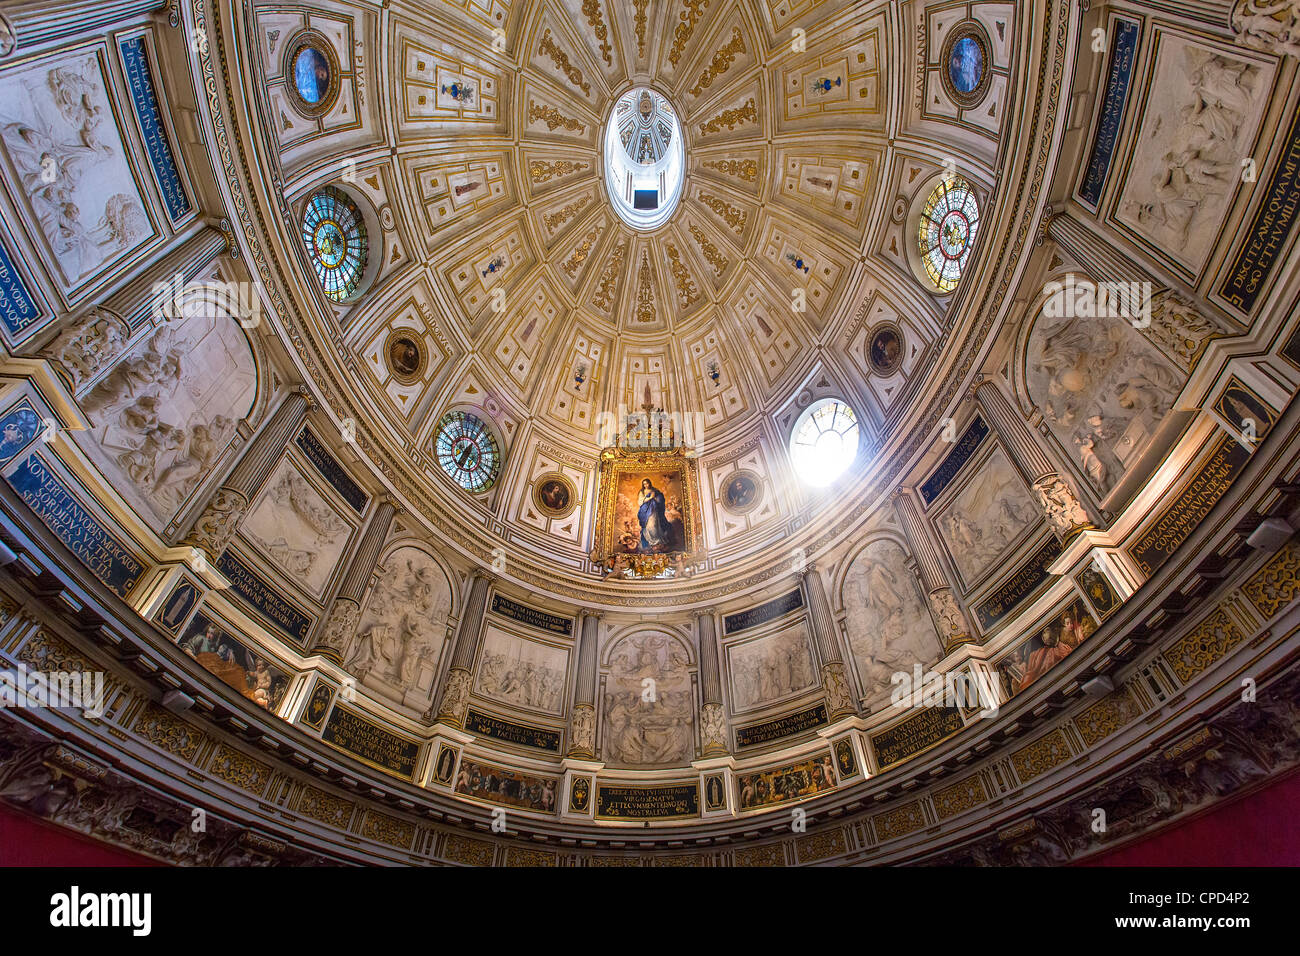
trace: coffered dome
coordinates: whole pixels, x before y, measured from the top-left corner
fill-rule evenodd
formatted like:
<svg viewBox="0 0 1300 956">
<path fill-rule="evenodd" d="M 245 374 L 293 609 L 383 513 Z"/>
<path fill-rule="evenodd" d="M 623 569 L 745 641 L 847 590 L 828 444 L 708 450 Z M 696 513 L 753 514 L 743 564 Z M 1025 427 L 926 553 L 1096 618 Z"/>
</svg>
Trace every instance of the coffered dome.
<svg viewBox="0 0 1300 956">
<path fill-rule="evenodd" d="M 361 294 L 338 305 L 320 296 L 301 302 L 300 333 L 326 356 L 341 342 L 359 374 L 325 370 L 340 389 L 336 415 L 356 418 L 363 443 L 382 447 L 418 494 L 456 505 L 448 531 L 491 555 L 499 525 L 533 584 L 567 594 L 597 593 L 610 566 L 598 543 L 595 459 L 645 406 L 662 409 L 708 474 L 701 474 L 699 540 L 685 561 L 698 589 L 715 570 L 730 577 L 742 555 L 748 574 L 788 566 L 789 544 L 773 548 L 776 532 L 813 507 L 826 522 L 872 489 L 873 456 L 912 404 L 916 370 L 935 364 L 950 293 L 976 242 L 975 222 L 937 247 L 917 248 L 922 192 L 952 169 L 967 213 L 988 193 L 1014 32 L 1009 10 L 993 5 L 973 17 L 939 18 L 932 29 L 975 23 L 956 57 L 981 91 L 955 113 L 934 66 L 936 104 L 890 94 L 891 84 L 929 54 L 910 31 L 900 47 L 888 5 L 822 4 L 795 9 L 744 0 L 720 5 L 518 3 L 483 20 L 452 6 L 355 21 L 357 38 L 379 29 L 395 70 L 341 98 L 332 125 L 302 121 L 284 51 L 309 21 L 263 11 L 252 19 L 247 95 L 271 134 L 254 148 L 268 174 L 280 178 L 290 222 L 307 196 L 334 181 L 384 221 L 368 242 L 379 266 Z M 829 395 L 855 410 L 861 431 L 853 495 L 828 497 L 797 477 L 787 450 L 794 423 L 812 402 Z M 440 416 L 451 407 L 476 409 L 500 431 L 504 467 L 492 493 L 453 496 L 431 449 Z M 559 519 L 533 505 L 537 476 L 570 467 L 578 509 Z M 416 380 L 396 374 L 383 345 L 405 327 L 423 370 Z M 728 472 L 753 474 L 757 505 L 741 514 L 720 496 Z M 951 251 L 936 281 L 916 262 L 935 248 Z M 310 291 L 310 279 L 295 262 L 296 282 Z M 668 573 L 663 588 L 685 583 Z"/>
</svg>

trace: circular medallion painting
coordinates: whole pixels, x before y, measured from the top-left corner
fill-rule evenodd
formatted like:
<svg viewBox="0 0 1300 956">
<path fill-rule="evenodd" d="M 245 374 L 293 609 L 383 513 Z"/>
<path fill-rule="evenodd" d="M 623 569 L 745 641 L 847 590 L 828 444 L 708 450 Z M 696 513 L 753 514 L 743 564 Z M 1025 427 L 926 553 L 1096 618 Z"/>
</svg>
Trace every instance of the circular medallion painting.
<svg viewBox="0 0 1300 956">
<path fill-rule="evenodd" d="M 982 26 L 974 21 L 965 21 L 952 29 L 943 45 L 941 53 L 941 77 L 946 92 L 960 107 L 969 108 L 978 104 L 988 92 L 991 80 L 989 68 L 989 45 L 987 36 Z"/>
<path fill-rule="evenodd" d="M 722 489 L 723 505 L 732 513 L 739 514 L 749 511 L 758 504 L 762 496 L 762 488 L 755 474 L 745 471 L 738 471 L 727 477 Z"/>
<path fill-rule="evenodd" d="M 901 332 L 895 325 L 890 324 L 879 327 L 872 332 L 868 348 L 868 361 L 871 368 L 878 376 L 890 376 L 900 368 L 904 357 L 903 341 Z"/>
<path fill-rule="evenodd" d="M 392 333 L 386 342 L 385 351 L 389 369 L 396 379 L 405 384 L 410 384 L 419 380 L 424 371 L 426 363 L 425 353 L 416 337 L 405 330 Z"/>
<path fill-rule="evenodd" d="M 327 38 L 313 32 L 303 32 L 288 45 L 285 70 L 290 101 L 295 109 L 305 116 L 313 118 L 323 115 L 333 107 L 338 95 L 340 83 L 337 58 Z"/>
<path fill-rule="evenodd" d="M 467 491 L 476 492 L 486 491 L 494 485 L 500 473 L 501 457 L 499 446 L 493 432 L 481 419 L 467 412 L 455 411 L 446 414 L 439 423 L 434 442 L 434 450 L 440 466 L 451 479 Z"/>
<path fill-rule="evenodd" d="M 533 501 L 538 510 L 549 517 L 562 518 L 571 513 L 576 505 L 576 494 L 573 484 L 566 478 L 558 474 L 548 474 L 537 481 L 533 489 Z"/>
</svg>

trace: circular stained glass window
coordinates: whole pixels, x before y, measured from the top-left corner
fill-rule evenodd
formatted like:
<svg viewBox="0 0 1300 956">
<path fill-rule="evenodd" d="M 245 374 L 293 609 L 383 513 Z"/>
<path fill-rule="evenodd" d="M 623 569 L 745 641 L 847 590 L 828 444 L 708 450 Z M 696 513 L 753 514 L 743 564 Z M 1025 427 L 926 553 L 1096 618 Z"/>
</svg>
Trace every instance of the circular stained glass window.
<svg viewBox="0 0 1300 956">
<path fill-rule="evenodd" d="M 685 166 L 682 130 L 675 112 L 664 96 L 645 88 L 633 88 L 615 102 L 605 130 L 604 153 L 606 187 L 614 207 L 625 223 L 638 230 L 650 230 L 662 225 L 676 208 L 680 196 Z"/>
<path fill-rule="evenodd" d="M 317 117 L 329 111 L 337 99 L 340 83 L 337 59 L 332 47 L 324 36 L 311 32 L 303 32 L 287 46 L 286 69 L 290 99 L 296 111 L 308 117 Z"/>
<path fill-rule="evenodd" d="M 956 286 L 967 261 L 978 231 L 979 211 L 973 188 L 966 180 L 956 176 L 942 179 L 927 198 L 918 221 L 918 244 L 925 272 L 937 290 L 944 293 L 952 291 Z"/>
<path fill-rule="evenodd" d="M 857 456 L 859 444 L 859 424 L 852 407 L 837 399 L 823 399 L 813 404 L 800 416 L 791 434 L 790 452 L 795 471 L 803 482 L 814 487 L 823 487 L 832 483 L 848 469 Z"/>
<path fill-rule="evenodd" d="M 345 301 L 357 292 L 368 261 L 368 245 L 365 221 L 355 202 L 342 189 L 326 185 L 309 199 L 302 219 L 302 237 L 318 279 L 325 294 L 335 301 Z"/>
<path fill-rule="evenodd" d="M 501 457 L 497 440 L 489 427 L 474 415 L 460 411 L 453 411 L 445 415 L 439 423 L 435 439 L 435 451 L 439 464 L 449 477 L 464 489 L 473 492 L 486 491 L 494 485 L 500 471 Z"/>
</svg>

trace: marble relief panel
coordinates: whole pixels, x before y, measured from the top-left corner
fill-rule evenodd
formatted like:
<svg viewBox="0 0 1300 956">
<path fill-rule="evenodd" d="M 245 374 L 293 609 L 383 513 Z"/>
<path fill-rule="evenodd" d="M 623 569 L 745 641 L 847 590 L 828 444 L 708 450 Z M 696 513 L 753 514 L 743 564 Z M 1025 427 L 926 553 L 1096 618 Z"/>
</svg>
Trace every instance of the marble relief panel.
<svg viewBox="0 0 1300 956">
<path fill-rule="evenodd" d="M 250 413 L 256 392 L 257 375 L 253 356 L 241 327 L 225 309 L 201 296 L 186 295 L 180 306 L 182 317 L 147 333 L 79 400 L 91 427 L 83 446 L 108 474 L 125 479 L 113 484 L 157 532 L 162 530 L 211 471 L 234 436 L 237 422 Z"/>
<path fill-rule="evenodd" d="M 1181 391 L 1185 377 L 1152 344 L 1127 321 L 1116 317 L 1054 317 L 1041 315 L 1029 334 L 1025 366 L 1029 398 L 1041 411 L 1049 429 L 1097 495 L 1101 499 L 1132 469 Z"/>
<path fill-rule="evenodd" d="M 405 699 L 406 693 L 431 694 L 440 655 L 446 642 L 448 617 L 452 607 L 452 590 L 444 572 L 428 553 L 418 547 L 404 546 L 396 549 L 381 561 L 376 583 L 367 598 L 354 641 L 346 658 L 346 669 L 369 686 L 379 686 L 394 696 Z"/>
<path fill-rule="evenodd" d="M 733 713 L 738 713 L 793 697 L 820 685 L 820 679 L 810 651 L 806 625 L 801 623 L 796 626 L 758 639 L 729 645 L 726 652 Z"/>
<path fill-rule="evenodd" d="M 975 473 L 938 515 L 935 525 L 967 588 L 991 568 L 1017 538 L 1039 518 L 1037 506 L 1005 452 L 998 446 L 975 469 Z"/>
<path fill-rule="evenodd" d="M 498 702 L 531 709 L 558 716 L 563 713 L 565 688 L 569 654 L 567 649 L 514 635 L 488 623 L 477 671 L 476 693 Z"/>
<path fill-rule="evenodd" d="M 916 663 L 926 669 L 942 656 L 942 645 L 914 576 L 907 566 L 907 555 L 897 542 L 882 537 L 870 543 L 855 556 L 845 576 L 841 594 L 848 640 L 864 697 L 870 699 L 890 690 L 892 676 L 899 672 L 910 672 Z"/>
<path fill-rule="evenodd" d="M 241 527 L 242 533 L 282 572 L 314 596 L 321 597 L 331 574 L 346 548 L 353 527 L 337 508 L 326 499 L 305 476 L 289 456 L 280 461 Z"/>
<path fill-rule="evenodd" d="M 676 638 L 661 632 L 644 632 L 623 637 L 611 652 L 604 699 L 602 753 L 608 763 L 631 766 L 682 765 L 694 760 L 694 695 L 686 650 Z"/>
<path fill-rule="evenodd" d="M 1155 249 L 1195 273 L 1204 264 L 1241 177 L 1243 157 L 1249 157 L 1272 84 L 1272 71 L 1250 60 L 1161 31 L 1157 36 L 1156 64 L 1140 129 L 1115 217 L 1151 242 Z"/>
<path fill-rule="evenodd" d="M 155 234 L 126 155 L 97 52 L 39 60 L 26 68 L 6 73 L 0 81 L 0 138 L 30 207 L 34 223 L 44 239 L 68 290 L 133 252 Z"/>
</svg>

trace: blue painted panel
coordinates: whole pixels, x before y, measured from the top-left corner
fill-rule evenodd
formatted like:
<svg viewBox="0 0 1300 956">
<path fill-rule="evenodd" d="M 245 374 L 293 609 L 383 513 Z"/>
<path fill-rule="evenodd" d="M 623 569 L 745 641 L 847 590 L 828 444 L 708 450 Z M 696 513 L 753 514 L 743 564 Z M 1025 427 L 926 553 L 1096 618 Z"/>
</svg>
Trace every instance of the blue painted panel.
<svg viewBox="0 0 1300 956">
<path fill-rule="evenodd" d="M 1079 191 L 1080 198 L 1095 208 L 1099 203 L 1109 171 L 1122 124 L 1130 88 L 1132 69 L 1136 58 L 1140 28 L 1136 21 L 1119 19 L 1109 58 L 1103 102 L 1084 180 Z"/>
<path fill-rule="evenodd" d="M 126 598 L 145 570 L 145 565 L 133 555 L 124 543 L 101 524 L 38 456 L 34 454 L 29 456 L 7 480 L 28 506 L 95 576 L 121 597 Z"/>
<path fill-rule="evenodd" d="M 937 469 L 919 488 L 920 495 L 927 506 L 933 502 L 957 474 L 988 434 L 988 427 L 978 415 L 958 440 L 952 450 Z"/>
<path fill-rule="evenodd" d="M 267 583 L 232 551 L 228 549 L 222 554 L 217 563 L 217 569 L 230 580 L 232 590 L 242 598 L 260 617 L 300 646 L 305 644 L 313 618 L 303 613 Z"/>
<path fill-rule="evenodd" d="M 190 212 L 192 207 L 186 195 L 176 161 L 162 121 L 143 37 L 138 36 L 123 41 L 119 44 L 126 79 L 147 152 L 170 218 L 175 221 Z"/>
<path fill-rule="evenodd" d="M 25 399 L 9 410 L 0 421 L 0 464 L 7 463 L 29 444 L 42 429 L 41 419 L 29 402 Z"/>
<path fill-rule="evenodd" d="M 17 336 L 33 325 L 42 317 L 42 313 L 29 293 L 20 275 L 14 267 L 8 249 L 0 240 L 0 318 L 11 335 Z"/>
</svg>

